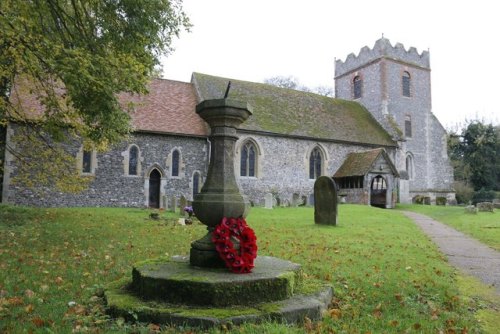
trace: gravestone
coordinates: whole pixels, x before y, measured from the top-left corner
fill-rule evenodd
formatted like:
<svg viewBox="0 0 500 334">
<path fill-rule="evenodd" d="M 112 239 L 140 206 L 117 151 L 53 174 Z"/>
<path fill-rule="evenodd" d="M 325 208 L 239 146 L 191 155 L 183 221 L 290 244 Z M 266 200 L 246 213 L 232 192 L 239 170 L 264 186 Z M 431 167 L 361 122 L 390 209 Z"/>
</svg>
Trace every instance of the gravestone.
<svg viewBox="0 0 500 334">
<path fill-rule="evenodd" d="M 168 196 L 164 195 L 162 197 L 162 208 L 166 210 L 168 210 Z"/>
<path fill-rule="evenodd" d="M 169 208 L 171 212 L 176 212 L 177 206 L 177 199 L 174 195 L 173 197 L 172 195 L 170 203 L 170 207 Z"/>
<path fill-rule="evenodd" d="M 265 196 L 265 208 L 268 209 L 273 209 L 273 195 L 271 193 L 267 193 Z"/>
<path fill-rule="evenodd" d="M 296 193 L 295 192 L 292 196 L 292 200 L 291 205 L 293 207 L 297 207 L 299 205 L 300 201 L 300 195 Z"/>
<path fill-rule="evenodd" d="M 185 207 L 187 206 L 187 199 L 183 196 L 181 196 L 179 202 L 180 212 L 183 212 Z"/>
<path fill-rule="evenodd" d="M 314 187 L 315 209 L 314 214 L 315 224 L 336 225 L 337 217 L 337 211 L 338 206 L 337 197 L 337 188 L 335 183 L 332 178 L 325 176 L 319 176 L 315 182 Z"/>
</svg>

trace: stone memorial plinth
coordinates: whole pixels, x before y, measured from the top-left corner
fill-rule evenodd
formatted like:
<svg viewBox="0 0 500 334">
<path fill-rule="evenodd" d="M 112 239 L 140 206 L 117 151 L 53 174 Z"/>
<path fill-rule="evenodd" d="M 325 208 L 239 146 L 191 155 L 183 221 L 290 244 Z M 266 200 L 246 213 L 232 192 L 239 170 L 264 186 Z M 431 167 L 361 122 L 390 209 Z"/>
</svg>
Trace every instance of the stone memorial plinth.
<svg viewBox="0 0 500 334">
<path fill-rule="evenodd" d="M 208 327 L 226 323 L 238 324 L 248 322 L 276 321 L 290 323 L 303 321 L 307 317 L 312 320 L 320 319 L 332 298 L 333 290 L 323 282 L 310 280 L 304 284 L 300 265 L 273 257 L 262 256 L 256 257 L 252 273 L 236 274 L 229 271 L 212 242 L 212 233 L 223 218 L 245 218 L 249 205 L 237 184 L 234 171 L 234 146 L 237 139 L 237 127 L 252 114 L 246 103 L 228 99 L 206 100 L 198 105 L 195 110 L 210 126 L 211 158 L 206 180 L 199 194 L 195 195 L 192 205 L 195 215 L 207 228 L 207 234 L 192 243 L 189 257 L 178 256 L 168 259 L 152 260 L 134 265 L 131 278 L 125 278 L 111 284 L 105 293 L 109 313 L 114 316 L 120 316 L 132 321 L 136 320 L 146 322 Z M 233 240 L 236 250 L 239 246 L 237 240 Z"/>
</svg>

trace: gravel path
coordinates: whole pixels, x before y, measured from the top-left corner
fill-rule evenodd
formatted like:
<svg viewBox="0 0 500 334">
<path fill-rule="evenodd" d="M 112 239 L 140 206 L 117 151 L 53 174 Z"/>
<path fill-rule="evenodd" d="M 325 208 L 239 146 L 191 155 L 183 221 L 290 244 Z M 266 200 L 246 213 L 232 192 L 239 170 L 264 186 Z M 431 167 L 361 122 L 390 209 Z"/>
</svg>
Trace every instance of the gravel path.
<svg viewBox="0 0 500 334">
<path fill-rule="evenodd" d="M 437 244 L 441 251 L 447 256 L 449 263 L 468 274 L 472 275 L 476 277 L 486 284 L 494 287 L 500 296 L 500 252 L 497 251 L 462 233 L 454 229 L 449 226 L 434 220 L 427 216 L 412 212 L 405 211 L 404 214 L 411 219 Z"/>
</svg>

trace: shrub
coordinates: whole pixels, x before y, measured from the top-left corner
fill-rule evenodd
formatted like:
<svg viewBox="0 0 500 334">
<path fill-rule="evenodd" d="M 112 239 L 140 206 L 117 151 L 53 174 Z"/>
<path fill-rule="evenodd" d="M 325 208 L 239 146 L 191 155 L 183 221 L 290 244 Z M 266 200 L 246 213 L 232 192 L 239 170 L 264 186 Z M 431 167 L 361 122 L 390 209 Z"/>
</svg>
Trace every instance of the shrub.
<svg viewBox="0 0 500 334">
<path fill-rule="evenodd" d="M 473 204 L 476 204 L 480 202 L 493 202 L 493 199 L 494 201 L 496 195 L 495 191 L 490 190 L 486 190 L 482 188 L 478 191 L 474 192 L 472 199 Z"/>
<path fill-rule="evenodd" d="M 472 199 L 474 192 L 473 188 L 465 184 L 465 183 L 461 181 L 458 181 L 454 182 L 453 186 L 456 192 L 456 199 L 459 204 L 465 204 L 469 203 Z"/>
<path fill-rule="evenodd" d="M 447 204 L 447 200 L 446 197 L 436 197 L 436 205 L 440 205 L 445 206 Z"/>
</svg>

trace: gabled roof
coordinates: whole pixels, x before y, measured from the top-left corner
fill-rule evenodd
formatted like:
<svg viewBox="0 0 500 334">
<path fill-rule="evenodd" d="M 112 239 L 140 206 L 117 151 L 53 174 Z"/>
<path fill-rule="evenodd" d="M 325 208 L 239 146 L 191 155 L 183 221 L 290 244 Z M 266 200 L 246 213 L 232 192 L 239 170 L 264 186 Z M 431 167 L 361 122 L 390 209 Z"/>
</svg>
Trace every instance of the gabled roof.
<svg viewBox="0 0 500 334">
<path fill-rule="evenodd" d="M 192 84 L 176 81 L 161 79 L 153 79 L 148 86 L 149 94 L 145 95 L 141 95 L 121 94 L 119 98 L 121 103 L 133 102 L 135 106 L 133 112 L 131 113 L 132 125 L 135 130 L 163 133 L 185 134 L 189 135 L 208 136 L 208 126 L 196 113 L 195 109 L 197 102 L 194 90 Z"/>
<path fill-rule="evenodd" d="M 268 84 L 250 82 L 230 79 L 198 73 L 193 73 L 192 80 L 197 94 L 198 102 L 211 99 L 218 99 L 223 98 L 229 81 L 231 81 L 231 87 L 227 97 L 247 102 L 252 106 L 253 114 L 246 122 L 241 125 L 241 129 L 270 133 L 358 143 L 369 144 L 380 146 L 392 146 L 396 145 L 389 135 L 363 106 L 356 102 L 331 98 L 312 93 L 276 87 Z"/>
<path fill-rule="evenodd" d="M 376 149 L 360 152 L 355 152 L 349 153 L 347 157 L 341 166 L 332 177 L 337 178 L 355 176 L 363 176 L 367 174 L 371 171 L 374 164 L 381 155 L 395 176 L 398 175 L 397 171 L 395 167 L 390 158 L 383 148 Z"/>
</svg>

